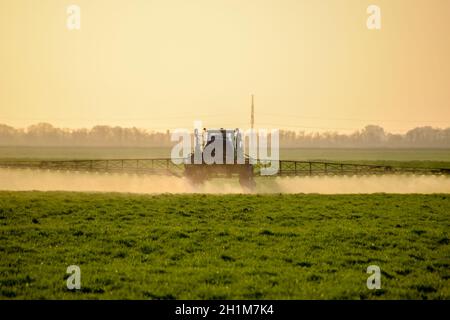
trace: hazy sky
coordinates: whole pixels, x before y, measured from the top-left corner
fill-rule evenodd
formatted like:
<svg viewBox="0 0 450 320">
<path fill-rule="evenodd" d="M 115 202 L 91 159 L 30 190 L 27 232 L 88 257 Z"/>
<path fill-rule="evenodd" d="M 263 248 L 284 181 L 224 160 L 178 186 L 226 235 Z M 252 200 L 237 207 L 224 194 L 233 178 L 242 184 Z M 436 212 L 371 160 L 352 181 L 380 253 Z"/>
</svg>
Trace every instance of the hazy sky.
<svg viewBox="0 0 450 320">
<path fill-rule="evenodd" d="M 256 126 L 266 128 L 276 127 L 310 131 L 352 131 L 368 124 L 378 124 L 393 132 L 403 132 L 418 125 L 450 126 L 450 0 L 115 0 L 0 0 L 0 123 L 21 127 L 43 121 L 64 127 L 86 127 L 103 124 L 162 129 L 183 127 L 192 128 L 192 120 L 202 120 L 207 127 L 249 127 L 250 95 L 255 94 Z M 81 31 L 71 31 L 66 28 L 66 7 L 75 3 L 81 7 Z M 382 15 L 382 28 L 378 31 L 366 29 L 368 4 L 380 5 Z"/>
</svg>

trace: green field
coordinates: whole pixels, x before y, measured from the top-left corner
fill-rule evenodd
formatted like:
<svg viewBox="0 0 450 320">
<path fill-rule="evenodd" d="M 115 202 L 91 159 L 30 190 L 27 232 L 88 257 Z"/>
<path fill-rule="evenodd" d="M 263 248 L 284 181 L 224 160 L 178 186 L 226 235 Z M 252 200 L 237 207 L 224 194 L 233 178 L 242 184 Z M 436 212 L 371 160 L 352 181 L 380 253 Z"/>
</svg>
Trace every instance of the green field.
<svg viewBox="0 0 450 320">
<path fill-rule="evenodd" d="M 0 192 L 0 225 L 1 249 L 0 272 L 0 296 L 4 299 L 18 298 L 35 299 L 295 299 L 450 299 L 450 195 L 396 195 L 382 194 L 360 195 L 146 195 L 52 192 Z M 81 291 L 73 292 L 66 289 L 66 267 L 77 264 L 81 269 Z M 366 267 L 377 264 L 382 270 L 381 290 L 368 290 Z"/>
</svg>

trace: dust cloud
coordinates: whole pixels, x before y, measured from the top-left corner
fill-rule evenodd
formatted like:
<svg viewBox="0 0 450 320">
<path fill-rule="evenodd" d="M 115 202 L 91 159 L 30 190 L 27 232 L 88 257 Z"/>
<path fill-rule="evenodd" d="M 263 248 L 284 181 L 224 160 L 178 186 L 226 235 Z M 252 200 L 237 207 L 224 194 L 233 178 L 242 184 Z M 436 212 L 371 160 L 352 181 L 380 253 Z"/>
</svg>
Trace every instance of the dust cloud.
<svg viewBox="0 0 450 320">
<path fill-rule="evenodd" d="M 236 179 L 215 179 L 206 182 L 202 185 L 192 185 L 186 178 L 171 176 L 124 174 L 45 171 L 25 169 L 0 169 L 0 190 L 23 191 L 28 190 L 51 191 L 84 191 L 107 192 L 142 193 L 156 194 L 161 193 L 209 193 L 216 194 L 247 193 L 240 186 Z M 391 193 L 450 193 L 450 177 L 440 176 L 396 175 L 385 175 L 381 176 L 324 176 L 302 177 L 278 177 L 274 178 L 260 177 L 256 178 L 257 187 L 255 193 L 309 193 L 332 194 L 361 193 L 376 193 L 380 192 Z"/>
</svg>

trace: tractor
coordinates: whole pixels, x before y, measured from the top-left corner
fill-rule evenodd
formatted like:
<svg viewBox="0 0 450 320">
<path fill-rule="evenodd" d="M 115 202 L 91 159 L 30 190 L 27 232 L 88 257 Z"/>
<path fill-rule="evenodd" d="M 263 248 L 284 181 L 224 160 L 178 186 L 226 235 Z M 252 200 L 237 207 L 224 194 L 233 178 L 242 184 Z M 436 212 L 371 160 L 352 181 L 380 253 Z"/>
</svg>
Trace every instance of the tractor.
<svg viewBox="0 0 450 320">
<path fill-rule="evenodd" d="M 194 132 L 194 151 L 189 156 L 185 164 L 185 175 L 193 184 L 200 184 L 211 178 L 220 177 L 229 177 L 237 176 L 242 187 L 247 190 L 253 190 L 256 184 L 254 180 L 253 165 L 248 156 L 243 154 L 243 140 L 239 129 L 204 129 L 201 134 L 197 128 Z"/>
</svg>

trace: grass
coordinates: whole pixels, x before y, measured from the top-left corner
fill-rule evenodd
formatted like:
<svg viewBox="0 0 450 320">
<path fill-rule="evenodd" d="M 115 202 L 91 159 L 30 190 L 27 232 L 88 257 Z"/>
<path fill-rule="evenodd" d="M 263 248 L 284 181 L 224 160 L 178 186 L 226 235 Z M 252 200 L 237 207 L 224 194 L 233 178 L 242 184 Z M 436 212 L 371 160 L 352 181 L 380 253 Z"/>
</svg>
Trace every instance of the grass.
<svg viewBox="0 0 450 320">
<path fill-rule="evenodd" d="M 392 195 L 386 194 L 354 195 L 138 195 L 103 193 L 36 192 L 0 192 L 0 297 L 4 299 L 304 299 L 450 299 L 450 293 L 450 195 Z M 66 267 L 77 264 L 81 269 L 81 290 L 74 292 L 66 289 Z M 380 290 L 367 290 L 367 267 L 373 264 L 380 266 L 382 273 Z"/>
</svg>

